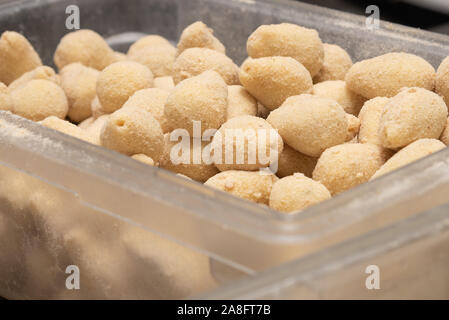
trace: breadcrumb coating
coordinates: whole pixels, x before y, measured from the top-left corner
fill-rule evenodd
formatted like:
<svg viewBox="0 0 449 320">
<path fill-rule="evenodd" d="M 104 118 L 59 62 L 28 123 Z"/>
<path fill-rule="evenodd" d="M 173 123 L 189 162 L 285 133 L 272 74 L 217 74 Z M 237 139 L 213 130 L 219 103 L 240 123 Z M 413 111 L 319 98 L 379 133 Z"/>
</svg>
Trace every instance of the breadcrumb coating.
<svg viewBox="0 0 449 320">
<path fill-rule="evenodd" d="M 297 151 L 312 157 L 319 157 L 323 151 L 330 147 L 346 142 L 348 131 L 348 122 L 346 114 L 341 106 L 333 100 L 307 94 L 290 97 L 286 100 L 281 107 L 271 112 L 267 120 L 279 133 L 285 142 Z"/>
<path fill-rule="evenodd" d="M 312 77 L 316 75 L 323 65 L 324 55 L 324 48 L 317 30 L 305 28 L 291 23 L 280 23 L 282 24 L 263 25 L 258 27 L 249 37 L 247 43 L 247 49 L 248 55 L 252 58 L 257 58 L 273 56 L 277 56 L 292 57 L 303 65 L 309 72 Z"/>
<path fill-rule="evenodd" d="M 205 182 L 205 185 L 231 194 L 238 197 L 261 204 L 268 205 L 270 195 L 273 185 L 278 179 L 275 175 L 263 174 L 259 172 L 245 171 L 230 170 L 221 172 L 212 177 Z"/>
<path fill-rule="evenodd" d="M 276 56 L 277 57 L 267 57 L 255 59 L 248 59 L 241 67 L 239 76 L 241 84 L 245 87 L 245 89 L 267 108 L 273 110 L 279 107 L 288 97 L 312 92 L 312 81 L 310 74 L 304 66 L 293 58 Z"/>
<path fill-rule="evenodd" d="M 394 97 L 402 87 L 421 87 L 429 90 L 433 90 L 435 85 L 435 70 L 429 63 L 420 57 L 415 55 L 402 52 L 389 53 L 359 62 L 355 63 L 349 70 L 345 78 L 348 88 L 358 94 L 368 99 L 371 99 L 379 96 L 384 97 Z"/>
<path fill-rule="evenodd" d="M 284 213 L 291 213 L 298 212 L 316 204 L 331 198 L 331 195 L 324 185 L 319 182 L 313 180 L 300 173 L 295 173 L 294 175 L 288 176 L 281 179 L 274 183 L 272 189 L 269 200 L 269 206 L 274 209 Z"/>
</svg>

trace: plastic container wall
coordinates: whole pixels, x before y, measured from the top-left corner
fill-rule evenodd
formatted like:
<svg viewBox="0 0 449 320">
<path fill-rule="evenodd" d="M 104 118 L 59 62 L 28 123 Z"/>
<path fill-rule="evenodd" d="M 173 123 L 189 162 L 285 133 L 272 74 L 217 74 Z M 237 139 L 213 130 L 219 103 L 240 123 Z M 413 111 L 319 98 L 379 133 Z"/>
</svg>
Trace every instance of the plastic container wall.
<svg viewBox="0 0 449 320">
<path fill-rule="evenodd" d="M 110 298 L 173 298 L 194 295 L 235 277 L 258 272 L 392 223 L 447 201 L 449 182 L 448 149 L 391 174 L 359 187 L 294 216 L 286 216 L 176 176 L 169 172 L 144 165 L 117 153 L 80 141 L 5 112 L 0 112 L 0 170 L 3 175 L 0 213 L 0 249 L 10 253 L 0 258 L 0 294 L 8 298 L 64 298 L 79 297 Z M 29 38 L 47 64 L 51 64 L 52 55 L 59 39 L 65 32 L 66 6 L 76 3 L 81 9 L 81 28 L 91 28 L 100 32 L 117 48 L 126 49 L 135 32 L 158 33 L 174 41 L 185 26 L 196 20 L 202 20 L 212 27 L 225 44 L 229 55 L 240 63 L 245 57 L 244 49 L 247 37 L 259 24 L 287 21 L 318 29 L 323 40 L 340 44 L 351 52 L 356 60 L 396 49 L 419 54 L 436 66 L 449 52 L 449 38 L 386 23 L 376 32 L 364 29 L 365 18 L 293 2 L 277 1 L 253 1 L 197 0 L 71 1 L 53 0 L 36 2 L 20 1 L 0 6 L 0 30 L 18 30 Z M 68 292 L 65 286 L 66 268 L 69 264 L 80 266 L 82 290 Z"/>
<path fill-rule="evenodd" d="M 449 299 L 449 274 L 448 270 L 449 258 L 449 206 L 446 205 L 407 219 L 392 226 L 349 241 L 307 257 L 264 272 L 253 278 L 229 285 L 198 297 L 208 299 Z"/>
</svg>

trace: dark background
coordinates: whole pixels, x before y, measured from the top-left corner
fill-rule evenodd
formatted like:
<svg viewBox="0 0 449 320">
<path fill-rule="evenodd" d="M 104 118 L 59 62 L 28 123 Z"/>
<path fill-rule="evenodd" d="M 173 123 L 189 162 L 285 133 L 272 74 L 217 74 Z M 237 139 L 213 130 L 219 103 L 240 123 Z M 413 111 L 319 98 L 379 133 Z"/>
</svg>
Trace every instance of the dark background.
<svg viewBox="0 0 449 320">
<path fill-rule="evenodd" d="M 401 0 L 366 1 L 346 0 L 301 0 L 299 1 L 339 10 L 361 15 L 365 15 L 365 10 L 368 5 L 377 5 L 380 10 L 380 19 L 386 21 L 393 22 L 413 27 L 424 29 L 449 35 L 449 0 L 409 0 L 411 1 Z"/>
</svg>

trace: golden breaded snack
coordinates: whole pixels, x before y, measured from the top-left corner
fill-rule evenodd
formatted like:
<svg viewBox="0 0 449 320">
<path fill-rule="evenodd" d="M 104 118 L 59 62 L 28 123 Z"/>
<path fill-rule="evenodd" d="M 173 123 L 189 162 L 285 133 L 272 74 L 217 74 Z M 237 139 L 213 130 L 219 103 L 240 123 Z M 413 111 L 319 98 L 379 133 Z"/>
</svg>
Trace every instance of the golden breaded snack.
<svg viewBox="0 0 449 320">
<path fill-rule="evenodd" d="M 78 62 L 84 65 L 101 71 L 102 70 L 109 65 L 116 62 L 116 57 L 115 52 L 111 49 L 102 36 L 92 30 L 87 29 L 83 29 L 71 32 L 62 37 L 54 53 L 54 61 L 56 66 L 61 69 L 68 64 Z"/>
<path fill-rule="evenodd" d="M 181 35 L 177 46 L 179 55 L 185 50 L 189 48 L 208 48 L 225 54 L 225 48 L 223 44 L 213 35 L 213 30 L 206 25 L 202 21 L 198 21 L 186 27 L 183 31 Z"/>
<path fill-rule="evenodd" d="M 161 36 L 153 34 L 142 37 L 131 45 L 127 53 L 128 57 L 134 54 L 135 52 L 147 47 L 161 46 L 165 45 L 170 46 L 172 46 L 170 42 L 165 38 Z"/>
<path fill-rule="evenodd" d="M 324 53 L 324 58 L 323 65 L 320 70 L 313 78 L 313 82 L 317 83 L 330 80 L 344 80 L 346 75 L 346 74 L 352 65 L 352 60 L 350 56 L 344 49 L 337 45 L 333 44 L 323 43 Z"/>
<path fill-rule="evenodd" d="M 102 115 L 108 114 L 103 110 L 97 95 L 96 95 L 94 99 L 92 100 L 91 105 L 92 117 L 95 119 L 101 116 Z"/>
<path fill-rule="evenodd" d="M 0 110 L 7 111 L 13 111 L 13 106 L 12 99 L 9 92 L 8 88 L 4 83 L 0 82 Z"/>
<path fill-rule="evenodd" d="M 114 52 L 114 62 L 123 61 L 128 59 L 127 55 L 121 52 L 115 51 Z"/>
<path fill-rule="evenodd" d="M 208 48 L 188 48 L 179 55 L 173 65 L 173 79 L 176 84 L 188 78 L 198 75 L 207 70 L 213 70 L 220 74 L 224 81 L 229 85 L 234 85 L 239 84 L 239 68 L 232 60 L 222 53 Z"/>
<path fill-rule="evenodd" d="M 265 57 L 256 59 L 249 59 L 242 65 L 239 75 L 241 84 L 245 87 L 245 89 L 267 108 L 273 110 L 279 107 L 288 97 L 312 92 L 312 81 L 310 74 L 304 66 L 293 58 L 287 57 Z"/>
<path fill-rule="evenodd" d="M 360 129 L 358 135 L 358 139 L 360 143 L 369 143 L 377 145 L 382 147 L 382 142 L 380 138 L 379 131 L 380 123 L 383 111 L 385 106 L 390 99 L 385 97 L 376 97 L 365 102 L 359 114 L 360 124 Z"/>
<path fill-rule="evenodd" d="M 258 109 L 258 105 L 256 99 L 249 94 L 243 86 L 237 85 L 228 86 L 228 97 L 227 116 L 227 120 L 236 117 L 244 115 L 257 116 Z"/>
<path fill-rule="evenodd" d="M 278 179 L 275 175 L 263 174 L 259 172 L 243 171 L 231 170 L 221 172 L 212 177 L 205 182 L 205 185 L 231 194 L 238 197 L 261 204 L 268 205 L 271 191 L 273 185 Z"/>
<path fill-rule="evenodd" d="M 440 141 L 435 139 L 420 139 L 410 144 L 404 148 L 399 151 L 394 155 L 375 173 L 371 179 L 374 179 L 420 159 L 445 148 L 447 146 Z"/>
<path fill-rule="evenodd" d="M 68 104 L 67 99 L 63 90 L 61 87 L 50 81 L 46 80 L 31 80 L 21 87 L 11 92 L 11 96 L 13 104 L 13 113 L 34 121 L 39 121 L 51 116 L 55 116 L 62 119 L 66 117 L 68 110 Z"/>
<path fill-rule="evenodd" d="M 368 181 L 375 173 L 386 161 L 385 155 L 381 147 L 370 144 L 365 144 L 351 143 L 349 144 L 344 144 L 332 147 L 323 152 L 313 172 L 313 179 L 322 183 L 330 192 L 333 196 Z"/>
<path fill-rule="evenodd" d="M 281 178 L 292 175 L 296 173 L 301 173 L 308 177 L 312 178 L 312 174 L 318 160 L 318 158 L 308 156 L 297 151 L 292 148 L 284 143 L 284 147 L 279 157 L 278 168 L 276 175 Z"/>
<path fill-rule="evenodd" d="M 346 142 L 348 131 L 348 122 L 344 110 L 338 103 L 333 100 L 307 94 L 303 94 L 288 98 L 281 107 L 271 112 L 267 120 L 274 128 L 278 130 L 285 143 L 286 143 L 297 151 L 312 157 L 319 157 L 323 151 L 330 147 Z"/>
<path fill-rule="evenodd" d="M 148 165 L 154 166 L 155 164 L 152 158 L 151 158 L 144 154 L 135 154 L 130 157 L 138 161 L 139 161 Z"/>
<path fill-rule="evenodd" d="M 69 122 L 70 121 L 63 120 L 59 118 L 54 116 L 50 116 L 39 122 L 42 125 L 47 127 L 61 132 L 74 137 L 85 141 L 93 144 L 97 144 L 95 140 L 90 136 L 88 132 Z"/>
<path fill-rule="evenodd" d="M 163 132 L 165 133 L 169 131 L 168 123 L 166 118 L 164 114 L 164 107 L 168 97 L 169 92 L 161 89 L 155 88 L 148 88 L 137 91 L 127 100 L 123 106 L 123 108 L 130 106 L 141 108 L 151 113 L 154 117 L 159 123 Z"/>
<path fill-rule="evenodd" d="M 108 119 L 109 115 L 102 115 L 97 118 L 87 127 L 85 129 L 89 134 L 93 140 L 95 144 L 100 145 L 101 145 L 101 141 L 100 136 L 101 136 L 101 132 Z"/>
<path fill-rule="evenodd" d="M 449 57 L 448 55 L 441 63 L 437 70 L 436 75 L 435 91 L 444 98 L 445 102 L 449 109 Z"/>
<path fill-rule="evenodd" d="M 176 58 L 177 50 L 176 48 L 170 45 L 160 45 L 156 46 L 147 46 L 135 51 L 131 54 L 128 55 L 128 58 L 133 61 L 140 63 L 148 67 L 152 72 L 155 77 L 172 76 L 173 72 L 174 63 Z"/>
<path fill-rule="evenodd" d="M 68 117 L 74 122 L 78 123 L 88 118 L 92 115 L 91 103 L 96 95 L 96 84 L 99 73 L 98 70 L 85 66 L 80 63 L 74 63 L 67 65 L 60 71 L 61 81 L 61 87 L 63 88 L 68 100 L 69 108 Z"/>
<path fill-rule="evenodd" d="M 212 143 L 214 150 L 222 150 L 222 155 L 216 159 L 215 164 L 220 171 L 233 170 L 242 170 L 251 171 L 270 166 L 270 160 L 277 161 L 283 149 L 283 142 L 281 137 L 267 121 L 258 117 L 245 115 L 233 118 L 225 122 L 220 128 L 214 136 Z"/>
<path fill-rule="evenodd" d="M 227 85 L 218 73 L 210 70 L 199 75 L 180 82 L 170 94 L 165 105 L 164 113 L 169 125 L 170 131 L 177 129 L 186 129 L 192 138 L 193 136 L 193 121 L 199 121 L 201 125 L 201 133 L 208 129 L 217 129 L 226 121 L 227 97 Z"/>
<path fill-rule="evenodd" d="M 11 83 L 8 87 L 9 91 L 13 91 L 22 86 L 28 82 L 32 80 L 38 80 L 38 79 L 51 81 L 58 85 L 61 85 L 61 81 L 60 76 L 56 74 L 54 70 L 50 67 L 46 66 L 40 66 L 32 70 L 23 74 L 18 78 Z"/>
<path fill-rule="evenodd" d="M 175 86 L 173 79 L 171 76 L 166 76 L 164 77 L 158 77 L 154 78 L 154 88 L 157 88 L 165 90 L 169 92 L 173 90 Z"/>
<path fill-rule="evenodd" d="M 92 116 L 88 118 L 79 123 L 77 126 L 82 129 L 86 129 L 95 122 L 96 119 Z"/>
<path fill-rule="evenodd" d="M 213 163 L 206 162 L 202 157 L 202 153 L 210 143 L 209 141 L 202 141 L 196 138 L 183 137 L 179 140 L 171 141 L 169 132 L 164 135 L 165 145 L 164 154 L 160 161 L 160 167 L 175 173 L 181 174 L 199 182 L 204 182 L 219 172 Z"/>
<path fill-rule="evenodd" d="M 446 124 L 446 126 L 442 133 L 440 137 L 440 140 L 447 145 L 449 145 L 449 119 L 448 117 Z"/>
<path fill-rule="evenodd" d="M 357 116 L 359 113 L 366 99 L 350 90 L 347 87 L 345 81 L 339 80 L 330 80 L 315 84 L 313 87 L 313 94 L 322 97 L 332 99 L 339 103 L 347 113 Z"/>
<path fill-rule="evenodd" d="M 144 154 L 150 157 L 155 161 L 158 162 L 164 151 L 164 139 L 162 131 L 158 122 L 152 115 L 152 114 L 141 108 L 135 107 L 128 107 L 120 109 L 109 115 L 104 125 L 100 135 L 101 145 L 105 147 L 127 155 Z"/>
<path fill-rule="evenodd" d="M 12 31 L 6 31 L 2 33 L 0 40 L 0 81 L 7 85 L 14 81 L 25 73 L 30 71 L 42 65 L 41 59 L 27 39 L 19 33 Z"/>
<path fill-rule="evenodd" d="M 386 97 L 394 97 L 402 87 L 421 87 L 430 90 L 434 90 L 435 80 L 435 70 L 427 61 L 420 57 L 415 55 L 401 52 L 389 53 L 359 62 L 355 63 L 349 70 L 345 78 L 348 88 L 358 94 L 368 99 L 371 99 L 379 96 Z"/>
<path fill-rule="evenodd" d="M 316 75 L 322 67 L 324 58 L 324 48 L 318 33 L 316 30 L 302 27 L 294 24 L 286 23 L 280 23 L 282 24 L 264 25 L 259 26 L 249 37 L 247 43 L 247 49 L 248 55 L 252 58 L 259 58 L 271 56 L 279 56 L 292 57 L 303 65 L 310 73 L 312 77 Z"/>
<path fill-rule="evenodd" d="M 101 106 L 101 110 L 106 113 L 111 113 L 122 107 L 129 97 L 133 95 L 136 91 L 147 88 L 152 87 L 153 83 L 153 73 L 145 66 L 136 62 L 130 61 L 121 61 L 112 64 L 107 67 L 99 74 L 96 87 L 97 94 Z"/>
<path fill-rule="evenodd" d="M 274 183 L 272 189 L 269 200 L 269 206 L 273 209 L 285 213 L 291 213 L 298 212 L 316 204 L 331 198 L 331 195 L 324 185 L 307 177 L 301 173 L 297 173 L 283 178 Z"/>
<path fill-rule="evenodd" d="M 430 138 L 438 139 L 445 127 L 448 114 L 448 110 L 442 98 L 438 95 L 426 89 L 414 87 L 415 88 L 404 88 L 385 105 L 381 119 L 379 130 L 382 147 L 393 149 L 403 147 L 419 139 Z"/>
<path fill-rule="evenodd" d="M 359 132 L 361 123 L 359 119 L 360 118 L 358 118 L 351 114 L 346 114 L 347 121 L 348 125 L 348 128 L 346 142 L 354 141 L 352 140 L 356 138 Z"/>
</svg>

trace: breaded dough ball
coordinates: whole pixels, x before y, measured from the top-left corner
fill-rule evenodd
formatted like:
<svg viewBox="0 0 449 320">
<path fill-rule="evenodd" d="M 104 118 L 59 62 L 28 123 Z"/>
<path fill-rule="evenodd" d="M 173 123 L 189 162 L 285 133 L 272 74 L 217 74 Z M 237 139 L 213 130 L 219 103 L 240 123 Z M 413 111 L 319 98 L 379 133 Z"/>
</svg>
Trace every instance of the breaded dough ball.
<svg viewBox="0 0 449 320">
<path fill-rule="evenodd" d="M 174 83 L 173 78 L 170 76 L 167 76 L 163 77 L 158 77 L 154 78 L 154 88 L 157 88 L 165 90 L 169 92 L 173 90 L 175 86 Z"/>
<path fill-rule="evenodd" d="M 54 61 L 56 66 L 60 69 L 69 64 L 78 62 L 84 65 L 98 70 L 102 70 L 109 65 L 116 62 L 116 56 L 114 52 L 102 37 L 102 36 L 91 30 L 84 29 L 72 32 L 71 32 L 62 37 L 58 45 L 54 54 Z"/>
<path fill-rule="evenodd" d="M 356 138 L 359 132 L 361 123 L 359 119 L 353 115 L 349 114 L 346 114 L 346 115 L 348 126 L 346 141 L 347 142 L 351 141 L 355 138 Z"/>
<path fill-rule="evenodd" d="M 445 127 L 448 114 L 448 110 L 442 98 L 438 95 L 432 92 L 422 88 L 404 88 L 385 105 L 382 116 L 379 130 L 380 134 L 380 138 L 384 147 L 392 149 L 403 147 L 419 139 L 428 138 L 433 138 L 438 139 Z"/>
<path fill-rule="evenodd" d="M 201 121 L 201 133 L 208 129 L 217 129 L 225 122 L 227 105 L 227 86 L 219 74 L 214 71 L 207 71 L 197 76 L 187 79 L 178 84 L 170 94 L 165 105 L 164 113 L 169 125 L 170 131 L 177 129 L 186 129 L 192 138 L 193 136 L 193 121 Z"/>
<path fill-rule="evenodd" d="M 123 61 L 128 59 L 127 55 L 121 52 L 115 51 L 114 52 L 114 62 Z"/>
<path fill-rule="evenodd" d="M 436 75 L 435 91 L 444 98 L 446 104 L 449 108 L 449 57 L 448 55 L 441 63 L 437 70 Z"/>
<path fill-rule="evenodd" d="M 1 81 L 0 84 L 0 110 L 7 111 L 11 111 L 13 110 L 13 106 L 12 99 L 9 93 L 8 87 L 4 84 Z"/>
<path fill-rule="evenodd" d="M 382 142 L 380 138 L 379 131 L 380 123 L 384 107 L 390 99 L 385 97 L 376 97 L 365 102 L 359 114 L 360 124 L 360 128 L 358 136 L 359 143 L 369 143 L 377 145 L 382 147 Z"/>
<path fill-rule="evenodd" d="M 313 29 L 309 29 L 293 24 L 285 23 L 270 25 L 263 25 L 257 28 L 249 37 L 247 43 L 247 49 L 248 55 L 252 58 L 258 58 L 272 56 L 281 56 L 292 57 L 303 65 L 310 73 L 312 77 L 316 75 L 322 67 L 324 58 L 324 49 L 321 40 L 317 31 Z"/>
<path fill-rule="evenodd" d="M 232 170 L 228 171 L 224 171 L 212 177 L 204 183 L 206 185 L 244 199 L 258 203 L 268 205 L 269 203 L 269 198 L 273 185 L 278 179 L 275 175 L 263 174 L 259 172 L 243 171 Z"/>
<path fill-rule="evenodd" d="M 411 163 L 427 156 L 440 150 L 444 149 L 446 145 L 440 141 L 435 139 L 420 139 L 410 144 L 399 151 L 394 155 L 373 175 L 372 179 L 378 178 L 378 177 Z"/>
<path fill-rule="evenodd" d="M 240 81 L 247 91 L 263 104 L 268 109 L 273 110 L 279 107 L 288 97 L 312 92 L 312 80 L 309 73 L 304 66 L 292 58 L 288 57 L 266 57 L 257 59 L 248 59 L 242 66 L 240 70 Z"/>
<path fill-rule="evenodd" d="M 157 162 L 162 156 L 164 149 L 164 140 L 162 131 L 158 122 L 150 113 L 143 109 L 136 107 L 129 107 L 120 109 L 109 115 L 104 125 L 100 135 L 101 145 L 105 147 L 127 155 L 144 154 L 150 157 Z"/>
<path fill-rule="evenodd" d="M 19 33 L 12 31 L 6 31 L 2 33 L 0 40 L 0 81 L 7 85 L 8 85 L 23 74 L 36 68 L 37 67 L 42 65 L 41 59 L 27 39 Z"/>
<path fill-rule="evenodd" d="M 338 102 L 343 108 L 346 112 L 353 115 L 358 116 L 359 113 L 366 99 L 359 95 L 353 92 L 347 88 L 345 81 L 339 80 L 331 80 L 318 83 L 313 86 L 313 94 L 322 97 L 332 99 Z"/>
<path fill-rule="evenodd" d="M 73 63 L 64 67 L 60 72 L 61 80 L 61 85 L 65 92 L 69 103 L 69 108 L 68 117 L 73 121 L 77 123 L 86 119 L 92 115 L 91 104 L 96 95 L 96 84 L 99 73 L 98 70 L 85 66 L 80 63 Z"/>
<path fill-rule="evenodd" d="M 68 104 L 67 99 L 63 90 L 61 87 L 50 81 L 46 80 L 31 80 L 23 86 L 11 92 L 11 96 L 13 104 L 13 112 L 21 116 L 34 121 L 39 121 L 51 116 L 55 116 L 62 119 L 66 117 L 68 110 Z"/>
<path fill-rule="evenodd" d="M 239 85 L 228 86 L 228 97 L 227 116 L 227 120 L 236 117 L 244 115 L 257 116 L 258 108 L 257 102 L 246 90 L 246 89 Z"/>
<path fill-rule="evenodd" d="M 421 87 L 430 90 L 434 90 L 435 80 L 435 70 L 429 63 L 419 56 L 401 52 L 399 52 L 386 54 L 359 62 L 354 64 L 347 73 L 345 78 L 348 88 L 358 94 L 368 99 L 380 96 L 387 97 L 394 97 L 402 87 Z"/>
<path fill-rule="evenodd" d="M 239 68 L 232 60 L 222 53 L 208 48 L 190 48 L 183 51 L 177 58 L 173 66 L 173 78 L 175 83 L 178 83 L 185 79 L 198 75 L 207 70 L 213 70 L 220 74 L 224 81 L 229 85 L 234 85 L 239 84 Z"/>
<path fill-rule="evenodd" d="M 86 129 L 95 122 L 96 119 L 92 116 L 88 118 L 79 123 L 77 126 L 82 129 Z"/>
<path fill-rule="evenodd" d="M 214 136 L 212 144 L 214 150 L 222 150 L 222 155 L 216 159 L 215 164 L 220 171 L 233 170 L 242 170 L 251 171 L 270 166 L 270 159 L 277 160 L 283 149 L 283 142 L 281 137 L 273 127 L 264 119 L 253 116 L 239 116 L 226 121 L 220 128 Z M 261 160 L 260 156 L 264 157 Z"/>
<path fill-rule="evenodd" d="M 213 35 L 213 30 L 205 25 L 202 21 L 198 21 L 184 28 L 177 46 L 179 55 L 185 50 L 189 48 L 208 48 L 225 54 L 225 48 L 221 42 Z"/>
<path fill-rule="evenodd" d="M 93 140 L 94 144 L 101 145 L 101 134 L 102 130 L 106 123 L 109 116 L 110 115 L 102 115 L 97 118 L 96 118 L 92 124 L 91 124 L 86 128 L 85 129 Z"/>
<path fill-rule="evenodd" d="M 92 101 L 91 104 L 92 117 L 95 119 L 101 116 L 102 115 L 108 114 L 103 110 L 100 102 L 97 95 Z"/>
<path fill-rule="evenodd" d="M 56 74 L 54 70 L 50 67 L 46 66 L 40 66 L 30 71 L 25 73 L 21 76 L 12 82 L 8 87 L 9 91 L 13 91 L 22 86 L 28 82 L 32 80 L 38 80 L 38 79 L 51 81 L 58 85 L 62 85 L 61 84 L 60 76 Z"/>
<path fill-rule="evenodd" d="M 161 36 L 157 35 L 148 35 L 141 38 L 132 44 L 129 49 L 127 53 L 129 57 L 135 53 L 135 52 L 147 47 L 162 46 L 164 45 L 171 46 L 171 43 L 165 38 Z"/>
<path fill-rule="evenodd" d="M 96 87 L 97 93 L 102 110 L 107 113 L 111 113 L 120 108 L 135 91 L 147 88 L 152 87 L 153 83 L 153 74 L 148 68 L 141 64 L 131 61 L 122 61 L 111 64 L 107 67 L 99 74 Z"/>
<path fill-rule="evenodd" d="M 169 92 L 161 89 L 153 88 L 148 88 L 137 91 L 127 100 L 123 106 L 123 108 L 130 106 L 141 108 L 151 113 L 153 116 L 159 123 L 163 132 L 165 133 L 169 131 L 168 123 L 166 118 L 164 114 L 164 107 L 168 97 Z"/>
<path fill-rule="evenodd" d="M 355 144 L 344 144 L 332 147 L 323 152 L 313 172 L 313 179 L 320 182 L 334 195 L 342 192 L 368 181 L 374 174 L 386 161 L 382 148 L 371 144 Z"/>
<path fill-rule="evenodd" d="M 181 174 L 199 182 L 204 182 L 219 172 L 213 163 L 209 163 L 202 160 L 209 160 L 207 159 L 203 159 L 202 154 L 210 143 L 209 141 L 203 141 L 199 138 L 182 137 L 183 140 L 179 141 L 171 141 L 170 134 L 164 134 L 165 145 L 164 154 L 160 162 L 160 167 L 175 173 Z"/>
<path fill-rule="evenodd" d="M 324 51 L 324 58 L 323 65 L 320 70 L 313 78 L 313 82 L 317 83 L 330 80 L 344 80 L 346 75 L 346 74 L 352 65 L 352 60 L 348 53 L 344 49 L 337 45 L 324 43 L 323 45 Z"/>
<path fill-rule="evenodd" d="M 128 55 L 130 60 L 135 61 L 144 65 L 148 67 L 152 72 L 155 77 L 172 76 L 173 72 L 174 63 L 176 58 L 177 50 L 176 48 L 170 45 L 160 45 L 158 46 L 148 46 L 134 52 Z"/>
<path fill-rule="evenodd" d="M 50 116 L 39 122 L 42 125 L 47 127 L 61 132 L 74 137 L 85 141 L 93 144 L 97 144 L 95 140 L 88 134 L 88 132 L 69 122 L 70 121 L 63 120 L 54 116 Z"/>
<path fill-rule="evenodd" d="M 312 157 L 319 157 L 323 151 L 330 147 L 346 142 L 348 130 L 348 122 L 344 110 L 338 103 L 333 100 L 307 94 L 295 96 L 289 98 L 283 103 L 281 107 L 271 112 L 267 120 L 274 128 L 278 130 L 285 143 L 286 143 L 297 151 Z"/>
<path fill-rule="evenodd" d="M 316 204 L 331 198 L 331 195 L 324 185 L 305 176 L 301 173 L 295 173 L 294 175 L 288 176 L 281 179 L 274 183 L 269 200 L 269 206 L 273 209 L 281 212 L 288 213 L 298 212 Z"/>
<path fill-rule="evenodd" d="M 276 173 L 277 176 L 281 178 L 292 175 L 296 173 L 301 173 L 308 177 L 312 177 L 312 174 L 318 160 L 318 158 L 308 156 L 297 151 L 292 148 L 286 144 L 284 144 L 284 148 L 280 155 L 278 165 L 278 170 Z"/>
<path fill-rule="evenodd" d="M 443 132 L 440 137 L 440 140 L 447 145 L 449 145 L 449 117 L 447 120 L 445 130 L 444 128 Z"/>
<path fill-rule="evenodd" d="M 138 161 L 139 161 L 148 165 L 154 166 L 155 164 L 152 158 L 151 158 L 144 154 L 135 154 L 130 157 Z"/>
</svg>

